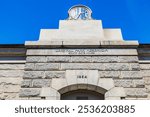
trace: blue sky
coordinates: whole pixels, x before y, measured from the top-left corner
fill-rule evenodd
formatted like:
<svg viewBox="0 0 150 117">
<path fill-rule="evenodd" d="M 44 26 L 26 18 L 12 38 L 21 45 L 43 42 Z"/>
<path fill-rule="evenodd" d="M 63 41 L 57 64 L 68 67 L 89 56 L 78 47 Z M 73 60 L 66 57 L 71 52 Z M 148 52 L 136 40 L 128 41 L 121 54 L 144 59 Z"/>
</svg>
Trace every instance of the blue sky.
<svg viewBox="0 0 150 117">
<path fill-rule="evenodd" d="M 0 0 L 0 44 L 22 44 L 26 41 L 38 40 L 39 36 L 40 29 L 43 28 L 47 29 L 48 28 L 58 28 L 58 23 L 60 19 L 62 20 L 67 18 L 68 16 L 67 12 L 70 7 L 77 4 L 83 4 L 88 6 L 92 9 L 93 13 L 93 18 L 99 20 L 100 18 L 103 22 L 103 27 L 106 28 L 121 28 L 122 30 L 123 36 L 125 40 L 137 40 L 141 43 L 149 43 L 150 45 L 150 0 Z"/>
</svg>

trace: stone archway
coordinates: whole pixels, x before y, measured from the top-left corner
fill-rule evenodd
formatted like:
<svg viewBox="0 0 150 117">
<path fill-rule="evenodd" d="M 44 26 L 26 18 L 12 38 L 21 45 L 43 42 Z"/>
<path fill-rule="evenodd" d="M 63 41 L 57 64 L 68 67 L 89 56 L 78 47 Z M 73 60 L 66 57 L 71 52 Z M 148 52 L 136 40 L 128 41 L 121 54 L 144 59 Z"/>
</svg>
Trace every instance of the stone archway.
<svg viewBox="0 0 150 117">
<path fill-rule="evenodd" d="M 116 87 L 114 86 L 114 82 L 112 78 L 100 78 L 98 75 L 98 70 L 66 70 L 66 74 L 65 78 L 53 78 L 50 87 L 43 87 L 41 92 L 40 96 L 50 100 L 59 100 L 61 99 L 61 95 L 74 91 L 85 90 L 83 91 L 91 92 L 89 91 L 96 92 L 97 94 L 101 94 L 104 95 L 104 99 L 106 100 L 116 99 L 118 100 L 125 97 L 126 95 L 123 87 Z"/>
<path fill-rule="evenodd" d="M 63 88 L 58 91 L 60 94 L 60 99 L 63 100 L 104 100 L 104 96 L 107 91 L 108 90 L 92 85 L 80 84 L 76 85 L 78 84 L 74 85 L 71 85 Z"/>
</svg>

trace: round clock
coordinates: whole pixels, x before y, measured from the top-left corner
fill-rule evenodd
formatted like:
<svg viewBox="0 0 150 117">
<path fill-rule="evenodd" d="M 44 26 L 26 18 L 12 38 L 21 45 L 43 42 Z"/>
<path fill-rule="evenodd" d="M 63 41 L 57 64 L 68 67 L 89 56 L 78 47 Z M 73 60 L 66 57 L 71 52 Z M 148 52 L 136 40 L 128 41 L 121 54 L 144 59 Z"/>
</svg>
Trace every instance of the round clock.
<svg viewBox="0 0 150 117">
<path fill-rule="evenodd" d="M 71 7 L 68 12 L 69 14 L 69 18 L 67 19 L 72 20 L 88 20 L 92 19 L 91 15 L 92 13 L 91 9 L 89 7 L 82 5 L 78 5 Z"/>
</svg>

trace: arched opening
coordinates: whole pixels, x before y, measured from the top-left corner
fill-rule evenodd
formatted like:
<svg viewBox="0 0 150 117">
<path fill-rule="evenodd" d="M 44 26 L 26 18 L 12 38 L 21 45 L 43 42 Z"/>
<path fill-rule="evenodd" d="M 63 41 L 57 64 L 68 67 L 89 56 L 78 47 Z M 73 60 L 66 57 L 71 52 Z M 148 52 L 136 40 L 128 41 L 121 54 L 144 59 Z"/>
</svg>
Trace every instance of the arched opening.
<svg viewBox="0 0 150 117">
<path fill-rule="evenodd" d="M 84 89 L 80 90 L 70 91 L 61 95 L 61 100 L 104 100 L 104 95 L 96 92 L 95 91 L 85 90 L 86 89 L 82 90 Z"/>
<path fill-rule="evenodd" d="M 63 100 L 104 100 L 104 96 L 106 92 L 106 90 L 100 87 L 98 87 L 94 85 L 80 84 L 76 84 L 78 85 L 72 85 L 65 87 L 64 87 L 58 91 L 60 94 L 60 99 Z"/>
</svg>

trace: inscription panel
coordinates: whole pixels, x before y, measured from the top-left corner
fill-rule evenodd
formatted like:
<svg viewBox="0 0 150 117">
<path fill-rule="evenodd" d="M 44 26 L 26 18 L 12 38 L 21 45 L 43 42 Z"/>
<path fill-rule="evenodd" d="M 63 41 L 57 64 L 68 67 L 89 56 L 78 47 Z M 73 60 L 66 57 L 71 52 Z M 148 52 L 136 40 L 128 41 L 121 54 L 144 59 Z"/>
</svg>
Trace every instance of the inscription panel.
<svg viewBox="0 0 150 117">
<path fill-rule="evenodd" d="M 88 84 L 97 85 L 99 76 L 98 74 L 98 70 L 66 70 L 66 77 L 68 84 L 83 84 L 81 83 L 85 84 Z"/>
<path fill-rule="evenodd" d="M 135 49 L 28 49 L 27 51 L 27 55 L 137 55 L 137 50 Z"/>
</svg>

